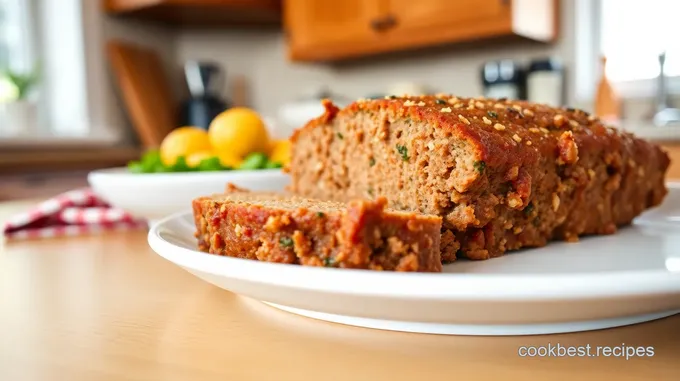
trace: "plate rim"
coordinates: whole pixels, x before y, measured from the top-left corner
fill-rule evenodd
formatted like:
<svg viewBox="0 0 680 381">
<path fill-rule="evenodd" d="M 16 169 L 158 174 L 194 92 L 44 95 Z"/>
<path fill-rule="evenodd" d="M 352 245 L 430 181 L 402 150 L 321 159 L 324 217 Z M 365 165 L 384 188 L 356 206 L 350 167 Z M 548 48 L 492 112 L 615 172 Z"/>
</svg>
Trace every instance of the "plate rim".
<svg viewBox="0 0 680 381">
<path fill-rule="evenodd" d="M 213 255 L 176 245 L 163 238 L 164 229 L 180 220 L 193 220 L 192 212 L 184 210 L 165 217 L 152 225 L 147 236 L 148 244 L 155 253 L 167 260 L 182 267 L 218 276 L 237 279 L 242 281 L 263 283 L 278 287 L 311 290 L 321 292 L 360 296 L 450 300 L 539 300 L 594 299 L 625 296 L 660 294 L 680 294 L 680 272 L 657 269 L 622 271 L 610 273 L 570 273 L 556 274 L 526 273 L 499 274 L 481 273 L 424 273 L 384 272 L 356 269 L 336 269 L 264 262 L 239 258 Z M 680 182 L 669 182 L 667 187 L 680 189 Z"/>
</svg>

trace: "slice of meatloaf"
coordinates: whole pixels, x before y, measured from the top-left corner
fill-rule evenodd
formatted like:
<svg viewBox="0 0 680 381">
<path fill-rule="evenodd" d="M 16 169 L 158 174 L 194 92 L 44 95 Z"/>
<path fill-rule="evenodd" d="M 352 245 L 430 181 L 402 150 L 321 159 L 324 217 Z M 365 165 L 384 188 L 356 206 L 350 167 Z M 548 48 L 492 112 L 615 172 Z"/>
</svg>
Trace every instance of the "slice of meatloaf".
<svg viewBox="0 0 680 381">
<path fill-rule="evenodd" d="M 214 254 L 265 261 L 317 266 L 379 270 L 435 272 L 441 271 L 440 243 L 441 218 L 437 216 L 386 210 L 384 197 L 373 201 L 357 200 L 347 204 L 307 199 L 295 196 L 266 193 L 249 192 L 228 187 L 227 193 L 193 200 L 193 207 L 199 250 Z"/>
<path fill-rule="evenodd" d="M 453 261 L 458 254 L 473 259 L 486 259 L 520 247 L 542 246 L 552 239 L 576 240 L 579 235 L 615 233 L 618 226 L 628 224 L 645 209 L 660 204 L 667 192 L 664 179 L 670 161 L 666 153 L 655 145 L 602 124 L 598 119 L 581 110 L 556 108 L 519 101 L 457 98 L 453 95 L 387 98 L 375 100 L 360 100 L 341 110 L 325 100 L 325 113 L 296 132 L 293 137 L 292 160 L 288 170 L 292 177 L 291 192 L 308 197 L 339 201 L 363 197 L 369 198 L 386 197 L 390 207 L 439 215 L 443 217 L 442 256 L 444 261 Z"/>
</svg>

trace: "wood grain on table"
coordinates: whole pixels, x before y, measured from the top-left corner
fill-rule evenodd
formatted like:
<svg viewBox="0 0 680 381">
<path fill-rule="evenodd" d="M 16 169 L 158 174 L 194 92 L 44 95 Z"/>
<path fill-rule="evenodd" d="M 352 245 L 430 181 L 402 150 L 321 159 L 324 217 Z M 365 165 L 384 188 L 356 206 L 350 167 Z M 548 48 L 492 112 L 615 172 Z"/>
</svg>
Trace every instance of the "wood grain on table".
<svg viewBox="0 0 680 381">
<path fill-rule="evenodd" d="M 202 281 L 158 256 L 146 245 L 146 231 L 109 233 L 79 237 L 6 242 L 0 252 L 0 380 L 136 381 L 161 380 L 417 380 L 582 380 L 586 379 L 647 380 L 680 380 L 680 315 L 639 325 L 581 333 L 517 337 L 479 337 L 427 335 L 382 331 L 339 325 L 296 316 L 230 293 Z M 654 357 L 542 358 L 519 357 L 518 350 L 521 346 L 544 346 L 550 343 L 568 346 L 650 346 L 654 348 Z M 0 221 L 32 204 L 27 203 L 0 203 Z"/>
</svg>

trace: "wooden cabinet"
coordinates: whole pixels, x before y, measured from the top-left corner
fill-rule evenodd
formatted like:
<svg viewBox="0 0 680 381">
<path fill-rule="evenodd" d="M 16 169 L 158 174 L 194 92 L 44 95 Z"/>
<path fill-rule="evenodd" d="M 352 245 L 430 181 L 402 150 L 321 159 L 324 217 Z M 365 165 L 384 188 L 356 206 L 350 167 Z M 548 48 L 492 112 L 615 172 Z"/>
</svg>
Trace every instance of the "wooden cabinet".
<svg viewBox="0 0 680 381">
<path fill-rule="evenodd" d="M 502 35 L 511 28 L 511 7 L 505 2 L 497 0 L 456 0 L 452 1 L 440 0 L 431 0 L 419 2 L 404 0 L 390 0 L 390 12 L 398 22 L 391 34 L 392 39 L 413 46 L 417 44 L 427 44 L 448 41 L 456 41 L 473 40 L 496 35 Z"/>
<path fill-rule="evenodd" d="M 479 30 L 486 29 L 495 24 L 503 24 L 509 17 L 511 7 L 502 1 L 496 0 L 430 0 L 421 2 L 405 0 L 389 0 L 389 13 L 396 15 L 396 19 L 400 20 L 399 25 L 399 31 L 413 33 L 452 29 L 467 29 L 471 28 Z M 482 24 L 484 28 L 474 26 Z"/>
<path fill-rule="evenodd" d="M 310 0 L 287 0 L 284 4 L 284 22 L 288 38 L 289 57 L 296 61 L 332 61 L 396 51 L 453 43 L 467 42 L 500 37 L 520 37 L 545 42 L 553 41 L 556 36 L 557 0 L 353 0 L 326 1 Z"/>
<path fill-rule="evenodd" d="M 353 0 L 330 1 L 308 0 L 287 0 L 284 4 L 284 22 L 291 27 L 287 30 L 288 41 L 291 47 L 294 58 L 298 58 L 298 52 L 302 53 L 301 58 L 307 56 L 314 57 L 334 56 L 336 51 L 352 51 L 353 46 L 358 46 L 374 39 L 374 32 L 371 26 L 371 22 L 380 16 L 379 1 Z"/>
<path fill-rule="evenodd" d="M 225 26 L 246 27 L 279 26 L 281 22 L 281 0 L 102 0 L 103 9 L 109 14 L 156 21 L 162 23 L 174 25 L 207 26 Z"/>
<path fill-rule="evenodd" d="M 290 18 L 291 23 L 297 26 L 295 32 L 295 42 L 301 46 L 312 46 L 318 42 L 319 38 L 323 35 L 323 40 L 328 43 L 341 43 L 351 41 L 359 42 L 370 37 L 372 31 L 369 26 L 371 21 L 379 15 L 379 11 L 376 6 L 377 2 L 358 0 L 328 1 L 307 0 L 293 0 L 294 6 L 286 7 L 293 10 L 286 15 Z"/>
</svg>

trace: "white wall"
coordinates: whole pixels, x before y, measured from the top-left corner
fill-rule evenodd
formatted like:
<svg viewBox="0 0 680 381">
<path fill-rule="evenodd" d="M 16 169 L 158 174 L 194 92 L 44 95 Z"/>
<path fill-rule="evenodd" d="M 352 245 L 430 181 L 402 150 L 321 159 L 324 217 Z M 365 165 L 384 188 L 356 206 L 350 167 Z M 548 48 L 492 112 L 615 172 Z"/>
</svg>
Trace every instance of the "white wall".
<svg viewBox="0 0 680 381">
<path fill-rule="evenodd" d="M 334 92 L 353 98 L 368 96 L 373 93 L 386 91 L 387 87 L 396 82 L 413 81 L 430 87 L 435 91 L 451 92 L 462 96 L 481 95 L 480 67 L 484 61 L 508 58 L 526 62 L 533 58 L 556 56 L 562 59 L 568 70 L 574 67 L 575 36 L 574 29 L 574 6 L 572 1 L 562 1 L 559 41 L 554 44 L 546 45 L 524 42 L 503 44 L 495 43 L 483 43 L 476 47 L 451 47 L 428 52 L 413 52 L 408 58 L 363 60 L 352 64 L 332 65 L 313 65 L 287 62 L 283 36 L 281 32 L 241 31 L 236 32 L 219 30 L 205 31 L 185 30 L 177 33 L 174 47 L 176 64 L 180 65 L 188 59 L 202 59 L 216 61 L 224 67 L 228 75 L 243 75 L 247 77 L 251 91 L 250 96 L 253 106 L 266 115 L 274 115 L 279 106 L 315 89 L 320 86 L 327 86 Z M 568 101 L 573 104 L 574 94 L 570 80 L 568 90 Z"/>
</svg>

